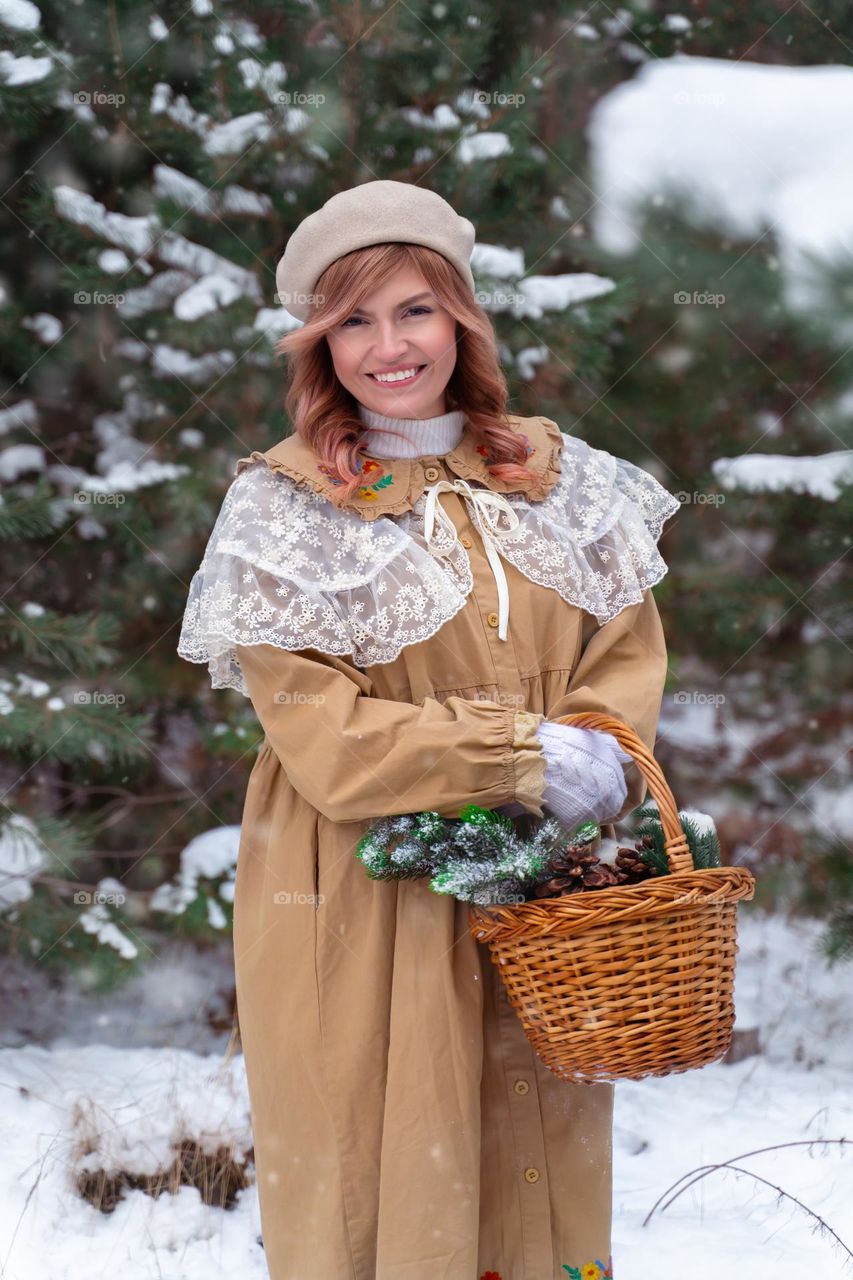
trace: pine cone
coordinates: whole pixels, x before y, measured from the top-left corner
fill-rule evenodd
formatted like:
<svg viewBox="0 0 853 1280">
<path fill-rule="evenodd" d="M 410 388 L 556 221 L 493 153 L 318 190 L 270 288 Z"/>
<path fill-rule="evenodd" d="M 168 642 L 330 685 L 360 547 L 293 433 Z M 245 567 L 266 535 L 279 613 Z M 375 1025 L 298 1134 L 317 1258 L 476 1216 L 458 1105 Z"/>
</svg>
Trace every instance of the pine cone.
<svg viewBox="0 0 853 1280">
<path fill-rule="evenodd" d="M 646 847 L 644 838 L 634 849 L 628 848 L 618 848 L 614 868 L 620 879 L 620 883 L 636 883 L 647 879 L 652 873 L 651 867 L 643 860 L 638 850 L 642 847 Z"/>
<path fill-rule="evenodd" d="M 534 887 L 534 894 L 536 898 L 554 897 L 600 888 L 620 883 L 619 877 L 610 866 L 601 863 L 598 854 L 589 850 L 587 845 L 570 845 L 552 860 L 548 867 L 549 879 Z"/>
</svg>

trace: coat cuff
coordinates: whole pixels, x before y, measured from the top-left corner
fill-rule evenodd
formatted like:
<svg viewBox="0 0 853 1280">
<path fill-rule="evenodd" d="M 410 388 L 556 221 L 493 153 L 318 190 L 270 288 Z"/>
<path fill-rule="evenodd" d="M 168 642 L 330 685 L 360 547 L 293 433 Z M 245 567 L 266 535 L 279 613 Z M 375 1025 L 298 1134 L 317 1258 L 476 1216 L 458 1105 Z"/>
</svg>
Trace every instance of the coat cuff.
<svg viewBox="0 0 853 1280">
<path fill-rule="evenodd" d="M 545 758 L 536 734 L 539 725 L 545 717 L 541 714 L 517 710 L 514 714 L 513 760 L 515 774 L 515 799 L 538 817 L 544 817 L 542 805 L 545 782 Z"/>
</svg>

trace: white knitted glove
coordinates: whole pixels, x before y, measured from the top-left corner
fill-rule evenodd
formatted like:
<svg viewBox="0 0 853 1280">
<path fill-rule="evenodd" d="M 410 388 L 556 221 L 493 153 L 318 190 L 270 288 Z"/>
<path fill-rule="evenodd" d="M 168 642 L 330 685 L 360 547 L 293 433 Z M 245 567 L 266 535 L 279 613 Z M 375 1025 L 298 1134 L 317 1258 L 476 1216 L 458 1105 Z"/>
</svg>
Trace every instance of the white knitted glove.
<svg viewBox="0 0 853 1280">
<path fill-rule="evenodd" d="M 600 730 L 584 729 L 554 721 L 543 720 L 537 730 L 537 736 L 546 759 L 543 803 L 569 831 L 583 822 L 611 819 L 622 809 L 627 793 L 627 786 L 621 764 L 631 762 L 633 757 L 622 750 L 614 736 Z"/>
</svg>

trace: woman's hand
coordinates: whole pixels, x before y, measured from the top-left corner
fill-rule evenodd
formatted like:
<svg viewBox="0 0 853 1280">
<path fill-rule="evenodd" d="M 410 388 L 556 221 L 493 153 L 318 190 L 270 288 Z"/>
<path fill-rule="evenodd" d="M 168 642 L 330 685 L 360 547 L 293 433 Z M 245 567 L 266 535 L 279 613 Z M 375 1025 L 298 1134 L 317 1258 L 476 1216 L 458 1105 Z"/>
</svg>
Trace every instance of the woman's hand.
<svg viewBox="0 0 853 1280">
<path fill-rule="evenodd" d="M 546 759 L 543 803 L 569 831 L 584 822 L 608 820 L 618 814 L 626 799 L 627 787 L 622 764 L 632 762 L 632 757 L 621 749 L 615 737 L 605 732 L 563 724 L 557 721 L 543 720 L 536 731 Z"/>
</svg>

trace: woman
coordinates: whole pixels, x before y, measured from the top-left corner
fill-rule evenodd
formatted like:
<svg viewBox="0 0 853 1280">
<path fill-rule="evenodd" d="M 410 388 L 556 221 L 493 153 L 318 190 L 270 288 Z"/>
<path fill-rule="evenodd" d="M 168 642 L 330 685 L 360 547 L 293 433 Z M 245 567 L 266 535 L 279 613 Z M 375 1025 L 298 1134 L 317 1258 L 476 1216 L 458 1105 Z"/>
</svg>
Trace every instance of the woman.
<svg viewBox="0 0 853 1280">
<path fill-rule="evenodd" d="M 469 261 L 475 229 L 436 194 L 406 183 L 379 181 L 340 193 L 298 226 L 277 269 L 279 298 L 304 327 L 279 340 L 292 365 L 287 405 L 295 432 L 276 446 L 241 459 L 191 589 L 178 652 L 208 665 L 213 688 L 236 687 L 250 698 L 266 734 L 246 794 L 235 892 L 234 945 L 239 1016 L 251 1102 L 264 1248 L 272 1280 L 539 1280 L 610 1276 L 612 1084 L 570 1085 L 547 1070 L 533 1052 L 486 949 L 469 935 L 467 904 L 432 892 L 425 881 L 373 882 L 353 855 L 362 834 L 378 816 L 433 810 L 452 818 L 469 802 L 519 815 L 553 813 L 570 829 L 582 820 L 615 821 L 644 799 L 645 781 L 611 735 L 554 723 L 557 717 L 590 709 L 616 715 L 653 747 L 665 676 L 667 651 L 651 588 L 667 571 L 655 543 L 678 503 L 648 472 L 564 434 L 549 418 L 510 416 L 491 323 L 474 298 Z"/>
</svg>

